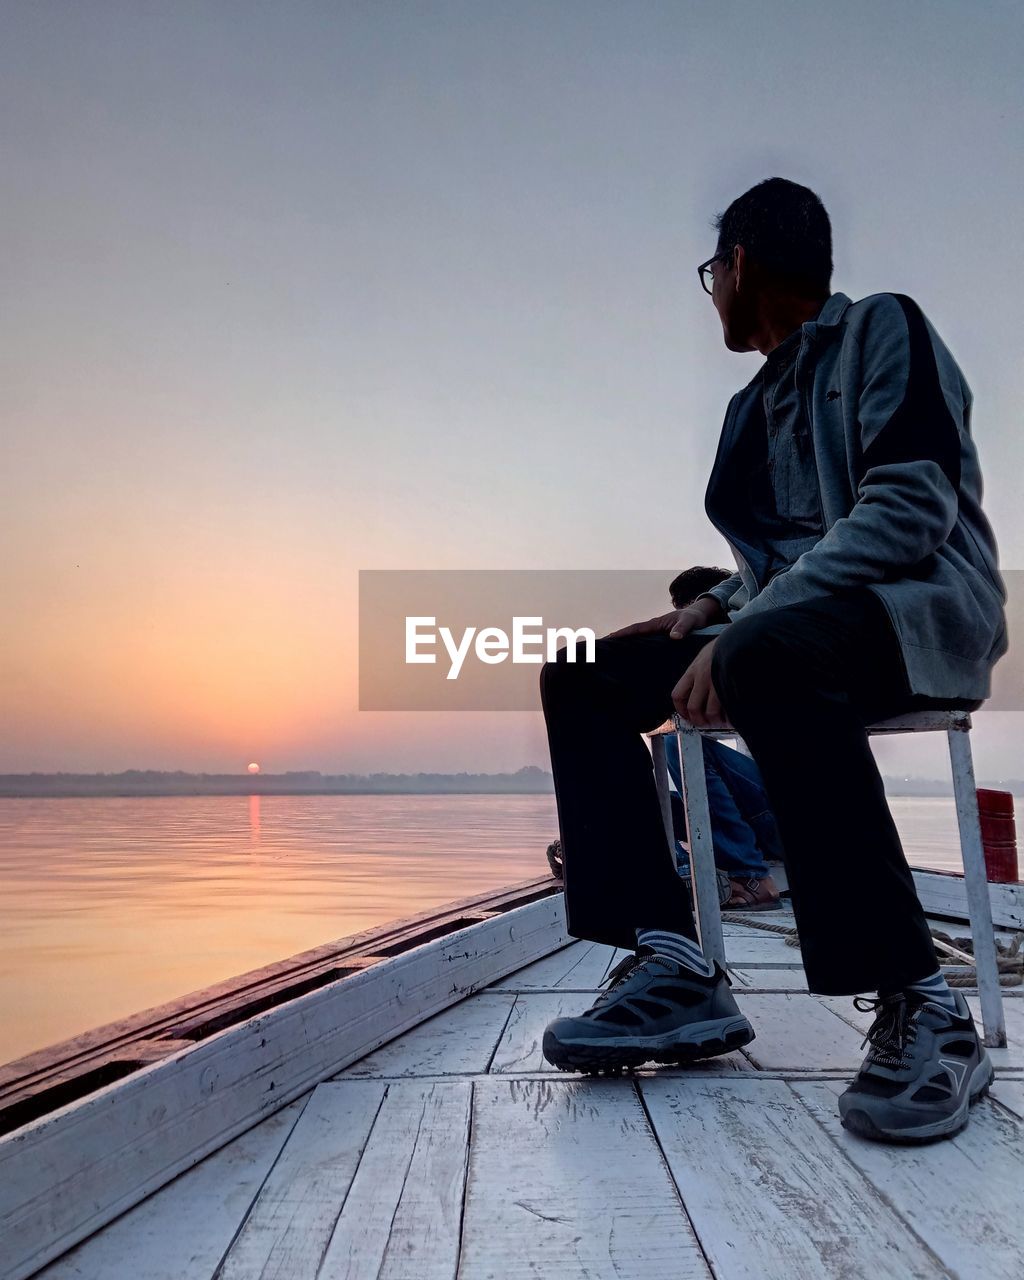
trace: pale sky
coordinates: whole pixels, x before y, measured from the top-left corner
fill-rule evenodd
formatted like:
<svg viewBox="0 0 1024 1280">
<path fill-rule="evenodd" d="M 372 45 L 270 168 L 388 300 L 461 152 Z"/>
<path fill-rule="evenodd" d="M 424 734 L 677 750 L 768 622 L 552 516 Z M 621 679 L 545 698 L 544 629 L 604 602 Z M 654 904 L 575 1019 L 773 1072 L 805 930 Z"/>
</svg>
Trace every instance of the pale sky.
<svg viewBox="0 0 1024 1280">
<path fill-rule="evenodd" d="M 1004 567 L 1024 568 L 1020 430 L 1022 256 L 1015 240 L 1024 219 L 1024 13 L 1018 3 L 667 3 L 546 0 L 542 3 L 67 3 L 9 0 L 0 13 L 0 208 L 2 461 L 0 468 L 0 771 L 148 768 L 362 771 L 514 768 L 547 760 L 538 717 L 361 713 L 356 710 L 356 573 L 367 568 L 628 568 L 729 560 L 703 513 L 703 493 L 728 396 L 753 375 L 760 357 L 730 355 L 693 268 L 715 248 L 710 218 L 753 182 L 778 173 L 814 187 L 833 216 L 837 288 L 855 297 L 887 289 L 915 296 L 952 348 L 976 394 L 974 425 Z M 1024 776 L 1024 716 L 982 714 L 974 739 L 980 773 Z M 889 771 L 938 772 L 940 747 L 915 744 Z"/>
</svg>

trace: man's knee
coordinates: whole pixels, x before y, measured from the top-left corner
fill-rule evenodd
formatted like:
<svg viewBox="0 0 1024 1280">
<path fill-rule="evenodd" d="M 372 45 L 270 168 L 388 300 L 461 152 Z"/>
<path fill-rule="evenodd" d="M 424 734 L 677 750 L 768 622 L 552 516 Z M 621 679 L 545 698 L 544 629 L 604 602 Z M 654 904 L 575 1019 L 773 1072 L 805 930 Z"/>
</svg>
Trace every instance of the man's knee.
<svg viewBox="0 0 1024 1280">
<path fill-rule="evenodd" d="M 762 614 L 729 625 L 718 638 L 712 658 L 712 682 L 727 712 L 744 704 L 768 701 L 779 687 L 779 661 L 781 652 L 769 617 Z"/>
<path fill-rule="evenodd" d="M 594 665 L 586 662 L 586 645 L 582 642 L 575 646 L 572 656 L 567 648 L 558 650 L 555 659 L 544 663 L 540 672 L 540 683 L 541 693 L 546 706 L 550 699 L 560 697 L 567 692 L 578 689 Z"/>
</svg>

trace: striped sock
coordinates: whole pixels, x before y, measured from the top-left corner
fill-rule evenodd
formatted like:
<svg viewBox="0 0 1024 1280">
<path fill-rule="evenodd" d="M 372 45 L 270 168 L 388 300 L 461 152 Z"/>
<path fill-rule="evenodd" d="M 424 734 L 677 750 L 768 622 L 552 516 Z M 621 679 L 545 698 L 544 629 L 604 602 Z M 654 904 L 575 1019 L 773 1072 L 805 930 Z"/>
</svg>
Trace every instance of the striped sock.
<svg viewBox="0 0 1024 1280">
<path fill-rule="evenodd" d="M 902 989 L 905 993 L 938 1005 L 952 1013 L 957 1012 L 957 1007 L 952 993 L 941 971 L 937 970 L 934 974 L 927 978 L 909 985 Z"/>
<path fill-rule="evenodd" d="M 636 929 L 637 947 L 643 946 L 703 976 L 711 976 L 714 971 L 713 967 L 704 956 L 698 943 L 680 934 L 660 929 Z"/>
</svg>

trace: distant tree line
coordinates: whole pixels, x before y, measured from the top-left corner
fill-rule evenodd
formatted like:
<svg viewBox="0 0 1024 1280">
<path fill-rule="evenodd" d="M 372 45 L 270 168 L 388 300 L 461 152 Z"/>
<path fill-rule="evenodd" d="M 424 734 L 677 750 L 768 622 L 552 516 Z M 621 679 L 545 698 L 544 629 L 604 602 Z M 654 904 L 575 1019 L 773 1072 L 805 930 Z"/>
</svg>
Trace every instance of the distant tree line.
<svg viewBox="0 0 1024 1280">
<path fill-rule="evenodd" d="M 291 771 L 279 774 L 252 775 L 193 773 L 182 771 L 129 770 L 117 773 L 36 773 L 0 775 L 0 797 L 32 797 L 210 795 L 453 794 L 545 794 L 553 790 L 551 773 L 532 764 L 512 773 L 387 773 L 330 775 L 315 771 Z M 949 780 L 918 778 L 885 778 L 885 788 L 889 795 L 916 796 L 952 796 Z M 1011 779 L 985 782 L 980 784 L 1024 796 L 1024 780 Z"/>
<path fill-rule="evenodd" d="M 36 773 L 0 775 L 0 797 L 152 796 L 171 795 L 479 794 L 544 794 L 552 791 L 552 774 L 536 766 L 526 766 L 513 773 L 389 773 L 329 775 L 316 771 L 290 771 L 285 773 L 252 775 L 193 773 L 182 771 L 128 770 L 117 773 Z"/>
</svg>

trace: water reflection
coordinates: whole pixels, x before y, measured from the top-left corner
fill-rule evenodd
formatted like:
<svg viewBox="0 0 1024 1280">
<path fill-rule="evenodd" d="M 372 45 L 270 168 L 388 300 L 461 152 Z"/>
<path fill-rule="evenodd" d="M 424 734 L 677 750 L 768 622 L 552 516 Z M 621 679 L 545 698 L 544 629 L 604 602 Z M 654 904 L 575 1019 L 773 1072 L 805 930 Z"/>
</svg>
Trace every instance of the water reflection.
<svg viewBox="0 0 1024 1280">
<path fill-rule="evenodd" d="M 254 796 L 0 800 L 0 1062 L 309 948 L 446 902 L 546 873 L 543 850 L 557 829 L 552 796 L 366 796 L 288 797 Z"/>
<path fill-rule="evenodd" d="M 546 873 L 544 849 L 557 830 L 553 796 L 356 796 L 288 797 L 256 796 L 0 800 L 0 1062 L 316 945 L 466 896 Z M 914 862 L 958 869 L 955 816 L 951 799 L 895 799 L 892 808 Z"/>
</svg>

